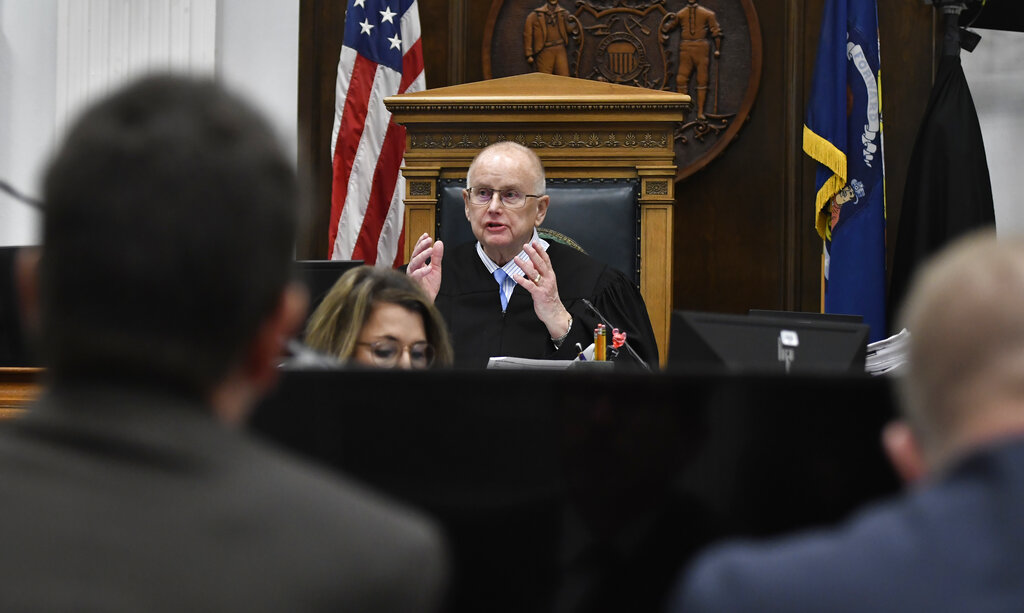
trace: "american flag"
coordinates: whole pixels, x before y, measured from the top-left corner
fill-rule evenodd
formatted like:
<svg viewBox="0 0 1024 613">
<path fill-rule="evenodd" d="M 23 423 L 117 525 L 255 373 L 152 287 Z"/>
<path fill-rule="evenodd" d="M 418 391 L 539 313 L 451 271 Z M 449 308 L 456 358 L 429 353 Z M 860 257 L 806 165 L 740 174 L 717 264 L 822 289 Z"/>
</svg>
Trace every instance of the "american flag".
<svg viewBox="0 0 1024 613">
<path fill-rule="evenodd" d="M 404 181 L 400 174 L 405 149 L 405 128 L 394 123 L 383 103 L 384 97 L 409 91 L 422 91 L 425 84 L 417 0 L 347 0 L 344 39 L 338 68 L 334 125 L 332 135 L 333 183 L 329 242 L 331 259 L 360 259 L 372 264 L 391 266 L 403 263 Z"/>
</svg>

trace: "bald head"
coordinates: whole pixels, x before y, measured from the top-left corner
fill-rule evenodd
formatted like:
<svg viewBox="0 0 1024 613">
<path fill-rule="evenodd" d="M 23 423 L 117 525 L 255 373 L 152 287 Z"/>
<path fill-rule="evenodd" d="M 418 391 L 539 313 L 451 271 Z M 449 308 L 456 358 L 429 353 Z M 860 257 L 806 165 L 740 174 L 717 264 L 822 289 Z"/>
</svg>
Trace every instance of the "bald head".
<svg viewBox="0 0 1024 613">
<path fill-rule="evenodd" d="M 545 176 L 543 165 L 538 155 L 531 149 L 512 141 L 500 141 L 483 148 L 474 158 L 467 172 L 467 185 L 474 185 L 475 171 L 481 161 L 498 155 L 526 160 L 526 166 L 530 169 L 529 176 L 525 178 L 530 182 L 531 193 L 542 194 L 546 193 Z"/>
<path fill-rule="evenodd" d="M 901 324 L 911 332 L 908 370 L 902 384 L 904 407 L 928 461 L 934 468 L 943 465 L 950 457 L 989 440 L 1024 431 L 1024 238 L 1001 238 L 998 242 L 993 233 L 978 233 L 962 239 L 933 259 L 918 275 L 903 307 Z"/>
</svg>

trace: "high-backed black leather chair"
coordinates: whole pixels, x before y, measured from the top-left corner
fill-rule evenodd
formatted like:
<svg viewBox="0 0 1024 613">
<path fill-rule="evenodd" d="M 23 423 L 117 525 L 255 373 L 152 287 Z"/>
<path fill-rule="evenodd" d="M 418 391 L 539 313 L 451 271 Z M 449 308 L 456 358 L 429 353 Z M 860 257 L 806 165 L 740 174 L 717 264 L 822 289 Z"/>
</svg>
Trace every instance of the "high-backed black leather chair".
<svg viewBox="0 0 1024 613">
<path fill-rule="evenodd" d="M 547 179 L 546 192 L 550 197 L 549 209 L 539 232 L 546 240 L 566 243 L 621 271 L 639 287 L 640 283 L 640 208 L 638 199 L 639 183 L 638 179 Z M 438 184 L 438 208 L 436 216 L 436 237 L 453 246 L 476 240 L 465 214 L 462 193 L 465 186 L 465 179 L 439 179 Z"/>
</svg>

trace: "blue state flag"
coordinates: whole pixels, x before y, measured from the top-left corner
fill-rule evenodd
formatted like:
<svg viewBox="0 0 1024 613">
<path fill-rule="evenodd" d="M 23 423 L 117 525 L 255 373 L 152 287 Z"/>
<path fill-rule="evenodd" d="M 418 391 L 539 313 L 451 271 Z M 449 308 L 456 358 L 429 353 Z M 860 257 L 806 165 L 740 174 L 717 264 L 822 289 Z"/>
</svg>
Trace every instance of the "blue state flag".
<svg viewBox="0 0 1024 613">
<path fill-rule="evenodd" d="M 803 150 L 817 162 L 815 203 L 816 229 L 825 241 L 825 312 L 861 315 L 871 328 L 871 341 L 885 337 L 885 210 L 879 43 L 875 0 L 826 0 L 825 9 L 803 136 Z"/>
</svg>

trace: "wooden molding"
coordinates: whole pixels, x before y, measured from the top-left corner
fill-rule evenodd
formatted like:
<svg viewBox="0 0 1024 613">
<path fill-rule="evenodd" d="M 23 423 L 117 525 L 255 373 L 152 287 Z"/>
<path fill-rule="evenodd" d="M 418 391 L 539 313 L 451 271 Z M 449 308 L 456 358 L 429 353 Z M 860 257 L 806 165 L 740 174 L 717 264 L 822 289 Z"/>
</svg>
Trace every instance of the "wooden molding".
<svg viewBox="0 0 1024 613">
<path fill-rule="evenodd" d="M 467 0 L 448 0 L 449 22 L 446 32 L 448 45 L 448 79 L 450 83 L 461 83 L 465 80 L 466 56 L 463 51 L 466 45 L 465 35 L 468 21 L 467 14 Z"/>
<path fill-rule="evenodd" d="M 14 367 L 0 368 L 0 420 L 19 416 L 33 402 L 40 392 L 41 386 L 42 368 Z"/>
</svg>

